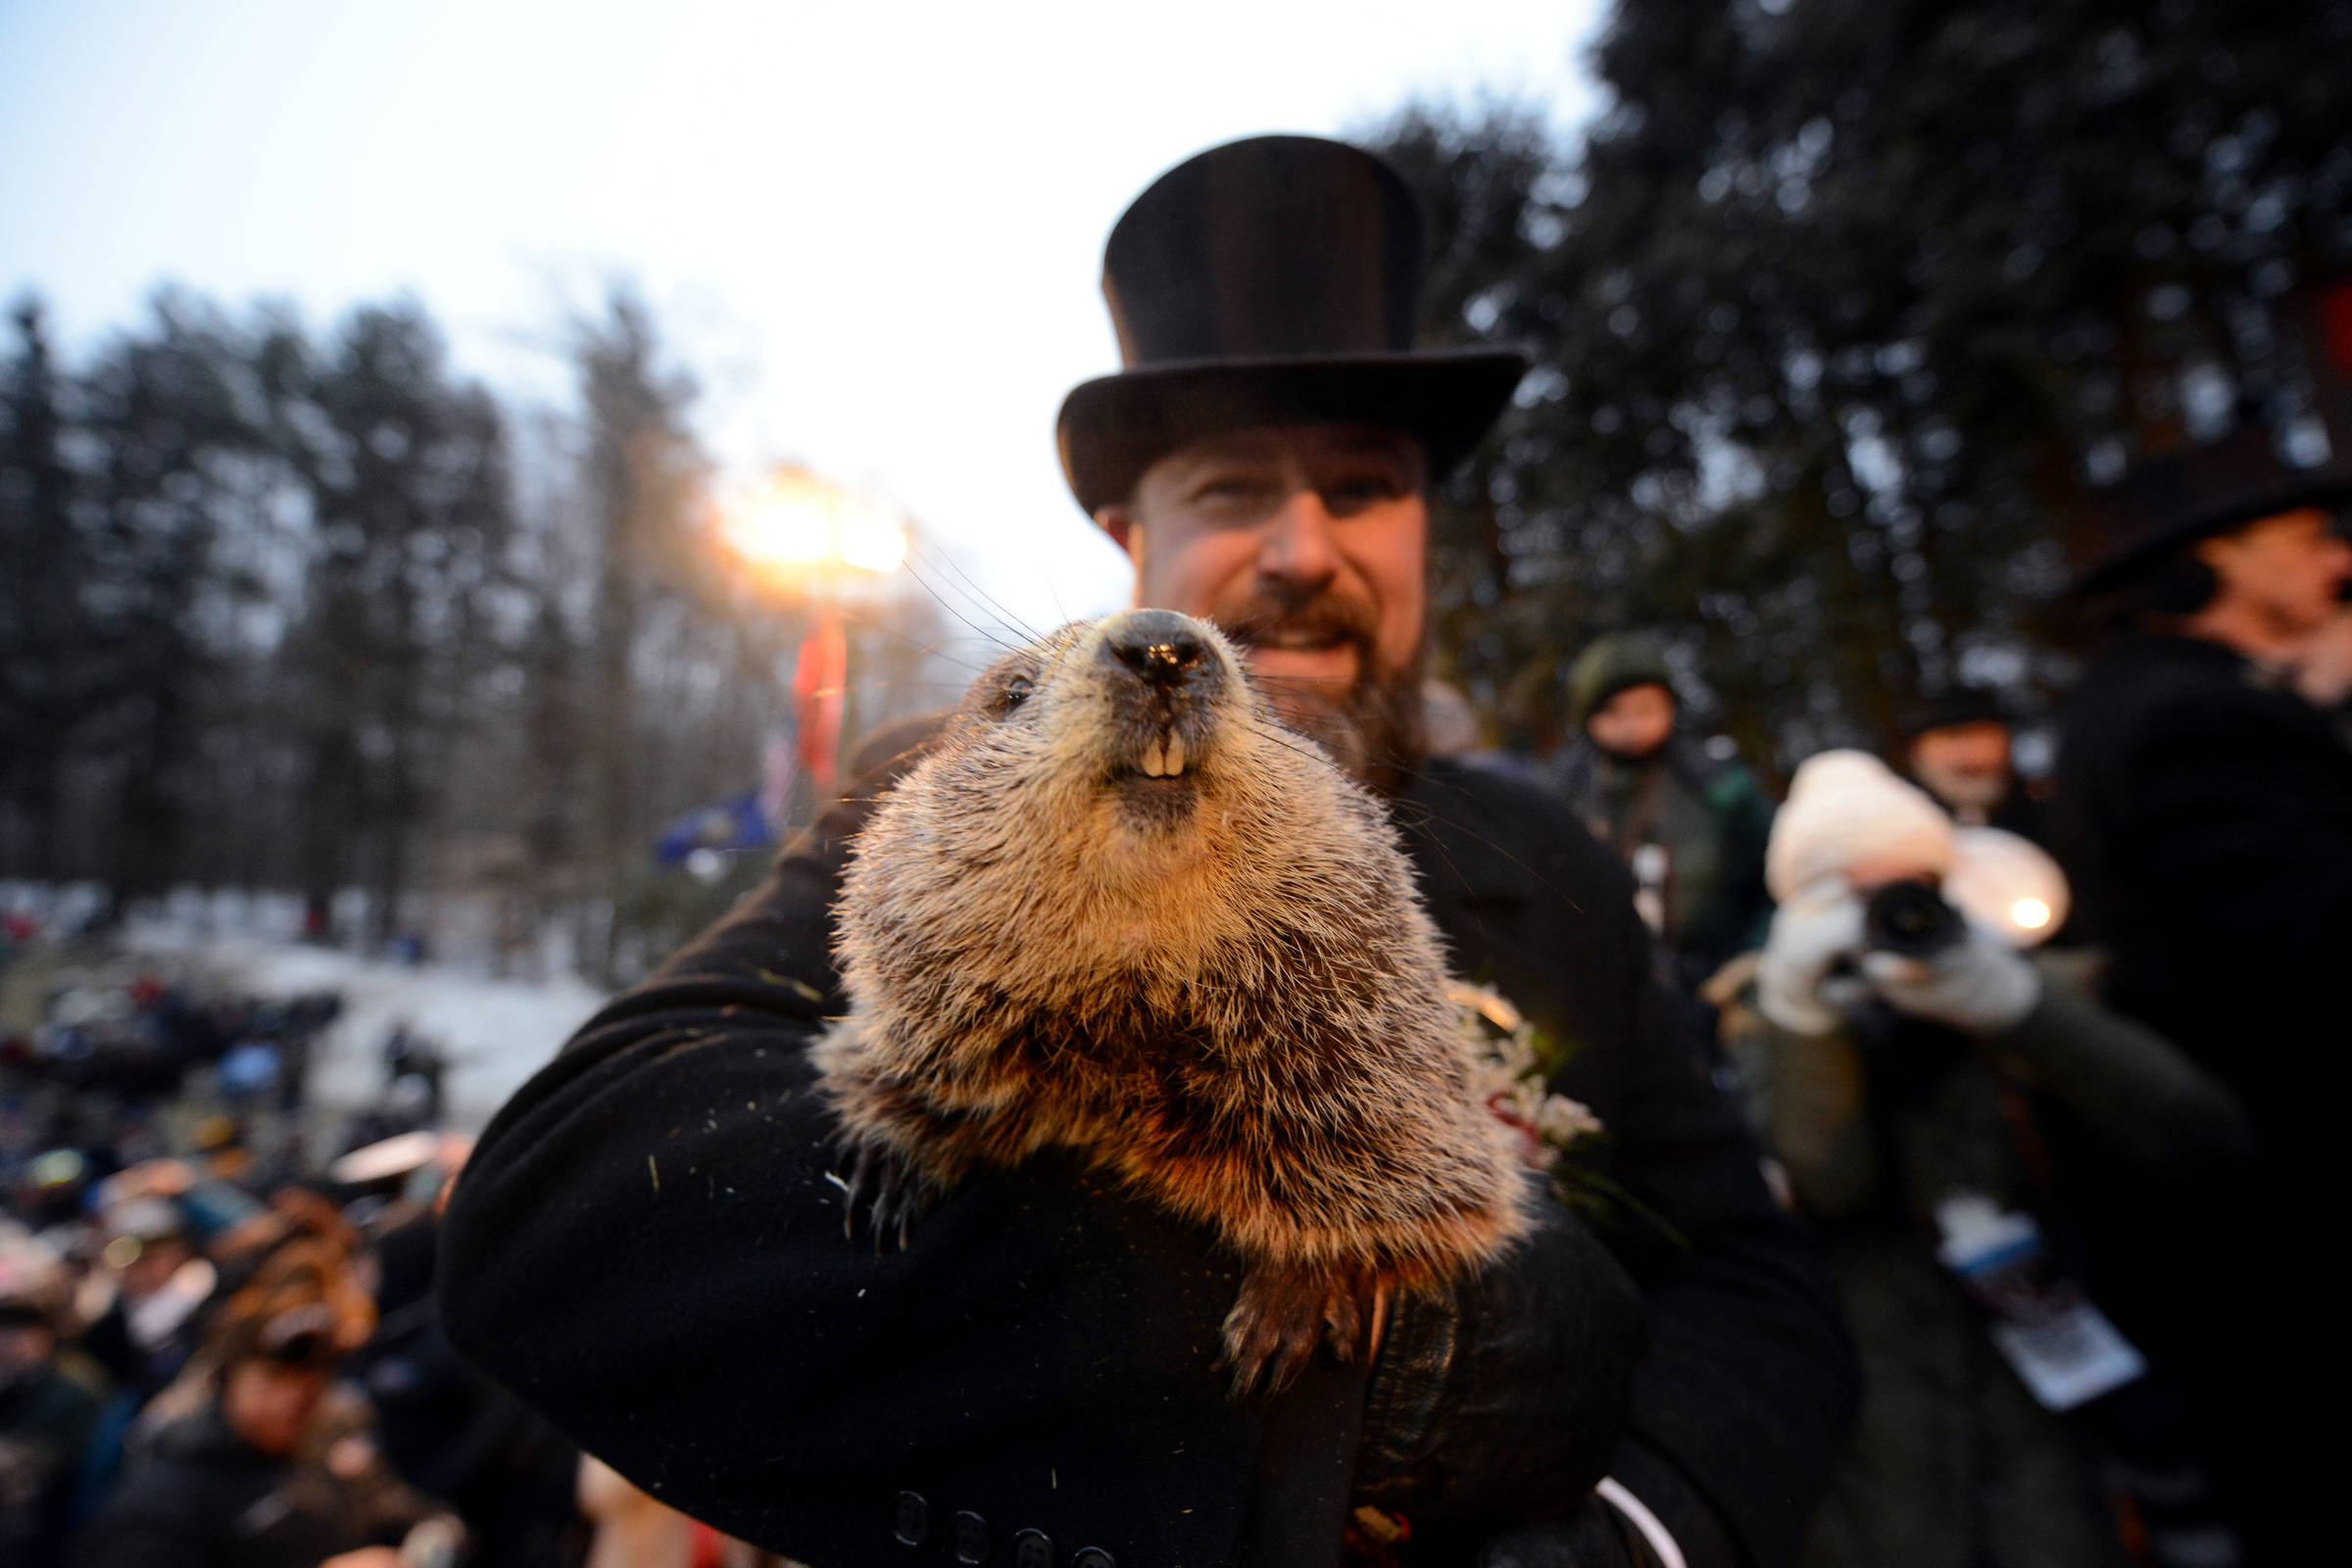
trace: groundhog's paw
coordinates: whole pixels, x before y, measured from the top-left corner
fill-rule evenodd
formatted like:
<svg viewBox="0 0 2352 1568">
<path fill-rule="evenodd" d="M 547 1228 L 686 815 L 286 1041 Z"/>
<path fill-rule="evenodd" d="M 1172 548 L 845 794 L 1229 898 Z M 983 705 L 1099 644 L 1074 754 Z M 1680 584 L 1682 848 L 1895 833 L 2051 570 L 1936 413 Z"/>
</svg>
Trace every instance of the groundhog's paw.
<svg viewBox="0 0 2352 1568">
<path fill-rule="evenodd" d="M 1353 1356 L 1363 1330 L 1369 1284 L 1345 1270 L 1312 1269 L 1261 1261 L 1248 1275 L 1223 1326 L 1224 1361 L 1233 1371 L 1231 1394 L 1237 1398 L 1260 1390 L 1269 1395 L 1280 1393 L 1303 1370 L 1319 1343 L 1327 1343 L 1342 1362 Z"/>
<path fill-rule="evenodd" d="M 846 1191 L 844 1236 L 853 1236 L 861 1213 L 873 1230 L 877 1253 L 892 1238 L 902 1250 L 906 1246 L 913 1223 L 928 1211 L 937 1196 L 931 1184 L 897 1152 L 870 1138 L 845 1138 L 848 1173 L 833 1178 Z"/>
</svg>

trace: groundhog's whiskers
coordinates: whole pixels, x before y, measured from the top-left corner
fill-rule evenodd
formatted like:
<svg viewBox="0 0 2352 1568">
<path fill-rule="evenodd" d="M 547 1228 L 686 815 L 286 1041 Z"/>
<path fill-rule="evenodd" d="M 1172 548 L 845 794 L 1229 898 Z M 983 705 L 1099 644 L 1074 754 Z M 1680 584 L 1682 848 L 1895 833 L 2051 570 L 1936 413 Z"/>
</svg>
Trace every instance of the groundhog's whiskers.
<svg viewBox="0 0 2352 1568">
<path fill-rule="evenodd" d="M 919 548 L 956 579 L 953 583 L 935 571 L 928 576 L 912 550 L 902 564 L 911 578 L 957 620 L 990 641 L 998 651 L 1038 641 L 1043 635 L 985 590 L 950 554 L 934 545 Z M 970 608 L 991 617 L 996 631 L 982 625 L 948 601 L 944 588 L 954 588 Z"/>
</svg>

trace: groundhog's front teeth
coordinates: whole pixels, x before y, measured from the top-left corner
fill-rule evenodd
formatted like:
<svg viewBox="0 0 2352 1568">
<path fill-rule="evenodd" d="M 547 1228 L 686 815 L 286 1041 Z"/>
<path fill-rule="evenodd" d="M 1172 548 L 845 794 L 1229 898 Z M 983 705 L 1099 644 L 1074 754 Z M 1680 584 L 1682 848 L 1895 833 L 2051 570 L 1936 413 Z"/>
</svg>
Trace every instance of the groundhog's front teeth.
<svg viewBox="0 0 2352 1568">
<path fill-rule="evenodd" d="M 1146 747 L 1142 759 L 1142 771 L 1149 777 L 1173 777 L 1183 774 L 1187 760 L 1185 745 L 1181 737 L 1171 730 Z"/>
</svg>

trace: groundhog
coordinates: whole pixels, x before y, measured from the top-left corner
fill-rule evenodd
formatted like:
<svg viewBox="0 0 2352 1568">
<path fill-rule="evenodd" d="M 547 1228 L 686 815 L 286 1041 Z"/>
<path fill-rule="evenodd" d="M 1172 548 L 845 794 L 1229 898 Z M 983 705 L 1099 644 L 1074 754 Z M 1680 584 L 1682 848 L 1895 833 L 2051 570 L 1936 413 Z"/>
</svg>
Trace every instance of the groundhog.
<svg viewBox="0 0 2352 1568">
<path fill-rule="evenodd" d="M 851 1210 L 904 1243 L 907 1225 L 975 1166 L 1009 1166 L 1054 1145 L 1076 1150 L 1147 1200 L 1213 1230 L 1250 1267 L 1222 1334 L 1236 1393 L 1285 1387 L 1321 1341 L 1346 1360 L 1395 1291 L 1424 1288 L 1494 1256 L 1527 1229 L 1526 1183 L 1513 1136 L 1476 1092 L 1474 1047 L 1458 1032 L 1439 941 L 1382 806 L 1310 742 L 1279 723 L 1225 638 L 1209 624 L 1161 610 L 1074 623 L 1000 660 L 976 682 L 926 758 L 881 801 L 856 846 L 836 912 L 836 952 L 851 1005 L 815 1046 L 822 1085 L 842 1124 Z"/>
</svg>

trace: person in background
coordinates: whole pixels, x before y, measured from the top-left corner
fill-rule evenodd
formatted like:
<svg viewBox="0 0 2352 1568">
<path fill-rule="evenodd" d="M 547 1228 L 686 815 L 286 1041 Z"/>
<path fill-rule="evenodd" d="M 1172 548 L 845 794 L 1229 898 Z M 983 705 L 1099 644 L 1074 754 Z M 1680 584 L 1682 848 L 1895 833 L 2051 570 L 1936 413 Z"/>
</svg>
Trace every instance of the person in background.
<svg viewBox="0 0 2352 1568">
<path fill-rule="evenodd" d="M 1478 715 L 1468 698 L 1453 684 L 1431 677 L 1423 682 L 1422 689 L 1427 757 L 1450 759 L 1465 765 L 1498 773 L 1526 783 L 1542 784 L 1544 780 L 1528 760 L 1514 753 L 1486 745 Z"/>
<path fill-rule="evenodd" d="M 2340 1541 L 2330 1449 L 2300 1435 L 2303 1389 L 2341 1357 L 2315 1220 L 2341 1197 L 2342 1107 L 2352 1099 L 2341 965 L 2352 949 L 2352 750 L 2293 684 L 2296 661 L 2338 612 L 2352 564 L 2338 511 L 2352 495 L 2352 468 L 2289 469 L 2258 430 L 2138 467 L 2089 516 L 2106 547 L 2073 589 L 2114 628 L 2063 714 L 2052 814 L 2055 841 L 2080 893 L 2089 932 L 2111 952 L 2106 999 L 2173 1039 L 2243 1104 L 2257 1147 L 2252 1164 L 2228 1180 L 2203 1172 L 2154 1191 L 2135 1171 L 2114 1170 L 2085 1228 L 2093 1290 L 2150 1356 L 2179 1375 L 2211 1441 L 2220 1480 L 2256 1561 L 2305 1561 Z"/>
<path fill-rule="evenodd" d="M 2296 662 L 2295 684 L 2302 695 L 2328 715 L 2340 739 L 2352 747 L 2352 605 L 2340 606 L 2301 648 Z"/>
<path fill-rule="evenodd" d="M 1427 752 L 1430 756 L 1466 757 L 1483 750 L 1483 740 L 1477 715 L 1464 694 L 1450 683 L 1432 677 L 1422 682 L 1422 694 Z"/>
<path fill-rule="evenodd" d="M 2028 792 L 2014 769 L 2012 725 L 1993 690 L 1964 685 L 1921 706 L 1906 728 L 1903 770 L 1963 826 L 1993 826 L 2042 845 L 2046 835 L 2039 804 Z"/>
<path fill-rule="evenodd" d="M 41 1243 L 0 1217 L 0 1560 L 14 1568 L 52 1568 L 62 1559 L 78 1473 L 100 1419 L 101 1399 L 93 1389 L 60 1365 L 57 1308 L 65 1272 Z"/>
<path fill-rule="evenodd" d="M 205 1343 L 206 1396 L 200 1408 L 163 1428 L 132 1464 L 82 1535 L 73 1559 L 78 1568 L 387 1568 L 451 1562 L 464 1535 L 455 1518 L 397 1482 L 376 1451 L 357 1397 L 335 1394 L 334 1371 L 349 1341 L 350 1324 L 313 1258 L 267 1270 L 220 1310 Z"/>
<path fill-rule="evenodd" d="M 2073 1234 L 2066 1168 L 2051 1163 L 2045 1130 L 2065 1120 L 2098 1141 L 2110 1159 L 2145 1174 L 2220 1175 L 2245 1162 L 2245 1118 L 2229 1092 L 2163 1038 L 2099 1004 L 2082 985 L 2082 958 L 2028 952 L 2064 918 L 2065 879 L 2044 854 L 1999 829 L 1958 828 L 1929 796 L 1861 752 L 1831 752 L 1800 766 L 1772 831 L 1768 868 L 1779 906 L 1750 989 L 1726 1007 L 1726 1051 L 1789 1201 L 1822 1235 L 1863 1358 L 1864 1397 L 1858 1429 L 1799 1560 L 1809 1568 L 2073 1568 L 2124 1563 L 2124 1534 L 2139 1538 L 2141 1562 L 2171 1568 L 2226 1568 L 2243 1555 L 2216 1515 L 2202 1465 L 2169 1395 L 2065 1270 Z"/>
<path fill-rule="evenodd" d="M 1635 875 L 1638 907 L 1664 949 L 1684 989 L 1693 990 L 1730 958 L 1760 944 L 1771 907 L 1763 879 L 1764 848 L 1772 816 L 1772 801 L 1754 774 L 1735 759 L 1717 757 L 1678 728 L 1679 703 L 1661 649 L 1646 636 L 1605 635 L 1584 651 L 1569 671 L 1567 696 L 1574 739 L 1548 761 L 1549 783 L 1566 798 L 1596 838 L 1613 848 Z"/>
<path fill-rule="evenodd" d="M 105 1215 L 106 1244 L 101 1256 L 114 1284 L 113 1300 L 84 1334 L 80 1348 L 107 1371 L 122 1398 L 134 1410 L 172 1380 L 193 1353 L 201 1330 L 200 1313 L 216 1290 L 218 1271 L 199 1253 L 184 1215 L 174 1199 L 158 1192 L 143 1192 L 111 1205 Z"/>
</svg>

